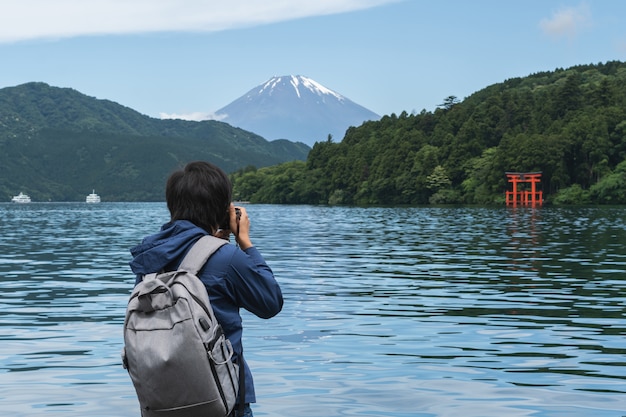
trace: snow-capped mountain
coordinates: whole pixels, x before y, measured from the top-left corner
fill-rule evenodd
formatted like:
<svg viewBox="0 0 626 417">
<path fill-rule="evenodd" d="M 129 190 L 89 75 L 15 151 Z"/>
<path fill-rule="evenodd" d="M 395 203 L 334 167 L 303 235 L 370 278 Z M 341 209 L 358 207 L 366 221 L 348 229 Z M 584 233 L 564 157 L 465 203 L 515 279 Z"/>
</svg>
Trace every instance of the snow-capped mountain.
<svg viewBox="0 0 626 417">
<path fill-rule="evenodd" d="M 256 133 L 268 140 L 285 139 L 295 142 L 299 141 L 311 146 L 316 142 L 327 140 L 329 133 L 337 143 L 342 140 L 348 127 L 357 126 L 368 120 L 379 120 L 380 116 L 307 77 L 305 76 L 286 76 L 274 77 L 254 88 L 244 95 L 216 112 L 216 118 L 233 126 Z"/>
</svg>

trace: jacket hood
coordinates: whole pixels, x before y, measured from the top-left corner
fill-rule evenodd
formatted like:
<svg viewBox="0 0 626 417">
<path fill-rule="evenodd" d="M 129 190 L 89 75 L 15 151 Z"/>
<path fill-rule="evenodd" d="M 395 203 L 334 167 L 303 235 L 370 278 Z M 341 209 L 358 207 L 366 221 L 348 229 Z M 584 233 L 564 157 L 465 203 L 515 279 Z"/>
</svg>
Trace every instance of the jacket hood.
<svg viewBox="0 0 626 417">
<path fill-rule="evenodd" d="M 208 233 L 187 220 L 178 220 L 178 221 L 167 223 L 161 227 L 161 231 L 144 239 L 142 243 L 131 249 L 133 260 L 129 263 L 132 271 L 136 274 L 141 275 L 158 272 L 165 270 L 168 265 L 177 265 L 176 261 L 180 260 L 190 247 L 194 243 L 201 237 Z"/>
</svg>

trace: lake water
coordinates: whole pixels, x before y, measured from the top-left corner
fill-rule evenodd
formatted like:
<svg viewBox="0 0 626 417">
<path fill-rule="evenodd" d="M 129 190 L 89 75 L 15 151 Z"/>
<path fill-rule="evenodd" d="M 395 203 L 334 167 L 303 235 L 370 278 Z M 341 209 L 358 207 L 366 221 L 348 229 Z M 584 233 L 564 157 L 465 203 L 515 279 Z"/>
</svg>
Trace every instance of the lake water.
<svg viewBox="0 0 626 417">
<path fill-rule="evenodd" d="M 249 205 L 253 239 L 274 271 L 286 297 L 283 312 L 268 321 L 244 314 L 246 354 L 254 372 L 259 403 L 253 407 L 255 416 L 462 416 L 466 417 L 571 416 L 626 416 L 626 208 L 361 208 Z M 168 219 L 164 203 L 34 203 L 26 205 L 0 204 L 0 414 L 8 416 L 118 417 L 139 416 L 134 390 L 120 360 L 124 311 L 134 279 L 128 268 L 129 249 Z"/>
</svg>

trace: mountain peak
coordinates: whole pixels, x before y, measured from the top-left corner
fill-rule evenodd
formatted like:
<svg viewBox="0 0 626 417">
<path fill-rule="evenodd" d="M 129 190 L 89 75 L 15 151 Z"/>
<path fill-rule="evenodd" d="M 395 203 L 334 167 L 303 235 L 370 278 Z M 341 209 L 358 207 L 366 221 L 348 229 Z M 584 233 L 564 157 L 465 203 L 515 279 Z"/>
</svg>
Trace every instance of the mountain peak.
<svg viewBox="0 0 626 417">
<path fill-rule="evenodd" d="M 273 77 L 263 84 L 259 94 L 267 93 L 272 95 L 272 91 L 278 88 L 282 88 L 292 86 L 297 96 L 301 98 L 301 88 L 305 89 L 309 92 L 319 95 L 319 96 L 328 95 L 332 96 L 339 100 L 344 100 L 345 98 L 341 95 L 329 89 L 312 79 L 301 75 L 289 75 L 287 76 L 275 76 Z"/>
<path fill-rule="evenodd" d="M 316 142 L 326 140 L 329 135 L 341 139 L 349 126 L 358 126 L 369 120 L 378 120 L 380 116 L 310 78 L 302 75 L 287 75 L 285 76 L 275 76 L 251 90 L 243 96 L 216 112 L 220 120 L 232 125 L 255 133 L 269 140 L 284 139 L 303 142 L 311 146 Z"/>
</svg>

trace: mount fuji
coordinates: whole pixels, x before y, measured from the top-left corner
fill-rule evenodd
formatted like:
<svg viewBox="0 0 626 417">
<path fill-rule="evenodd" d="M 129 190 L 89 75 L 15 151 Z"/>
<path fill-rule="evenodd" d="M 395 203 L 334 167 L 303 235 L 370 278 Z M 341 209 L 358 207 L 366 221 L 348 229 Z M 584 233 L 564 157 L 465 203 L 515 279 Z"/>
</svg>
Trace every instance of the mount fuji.
<svg viewBox="0 0 626 417">
<path fill-rule="evenodd" d="M 365 121 L 381 119 L 379 115 L 357 104 L 311 79 L 300 75 L 274 77 L 254 88 L 241 97 L 215 112 L 215 118 L 231 125 L 257 134 L 270 141 L 277 139 L 287 139 L 294 142 L 302 142 L 310 146 L 317 142 L 326 141 L 330 134 L 337 142 L 342 140 L 348 127 L 361 125 Z"/>
</svg>

